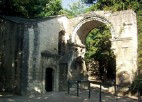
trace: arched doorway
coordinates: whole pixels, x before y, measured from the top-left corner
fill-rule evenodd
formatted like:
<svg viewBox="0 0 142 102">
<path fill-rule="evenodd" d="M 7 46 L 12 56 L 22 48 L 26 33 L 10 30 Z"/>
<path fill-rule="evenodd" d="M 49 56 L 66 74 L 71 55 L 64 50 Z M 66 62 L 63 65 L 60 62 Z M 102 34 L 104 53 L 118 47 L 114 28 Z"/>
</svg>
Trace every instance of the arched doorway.
<svg viewBox="0 0 142 102">
<path fill-rule="evenodd" d="M 45 90 L 48 92 L 53 91 L 54 79 L 54 70 L 51 68 L 46 68 L 45 79 Z"/>
</svg>

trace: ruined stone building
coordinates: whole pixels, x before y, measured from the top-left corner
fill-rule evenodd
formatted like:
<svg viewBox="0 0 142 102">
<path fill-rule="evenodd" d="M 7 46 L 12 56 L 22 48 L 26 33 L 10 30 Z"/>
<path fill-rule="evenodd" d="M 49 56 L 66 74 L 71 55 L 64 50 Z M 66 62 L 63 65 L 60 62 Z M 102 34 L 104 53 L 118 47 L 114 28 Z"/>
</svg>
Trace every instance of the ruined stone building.
<svg viewBox="0 0 142 102">
<path fill-rule="evenodd" d="M 0 89 L 7 90 L 11 90 L 16 93 L 23 94 L 36 93 L 34 92 L 44 93 L 48 91 L 59 91 L 66 90 L 67 80 L 86 80 L 86 73 L 85 63 L 83 59 L 85 52 L 85 41 L 87 36 L 90 31 L 101 24 L 105 24 L 109 27 L 112 36 L 111 41 L 113 50 L 116 56 L 116 84 L 124 83 L 126 81 L 131 83 L 133 80 L 137 71 L 137 27 L 136 14 L 131 10 L 126 11 L 114 12 L 108 12 L 100 11 L 92 12 L 70 19 L 64 16 L 57 16 L 40 19 L 27 19 L 15 17 L 4 16 L 0 16 L 0 70 Z"/>
</svg>

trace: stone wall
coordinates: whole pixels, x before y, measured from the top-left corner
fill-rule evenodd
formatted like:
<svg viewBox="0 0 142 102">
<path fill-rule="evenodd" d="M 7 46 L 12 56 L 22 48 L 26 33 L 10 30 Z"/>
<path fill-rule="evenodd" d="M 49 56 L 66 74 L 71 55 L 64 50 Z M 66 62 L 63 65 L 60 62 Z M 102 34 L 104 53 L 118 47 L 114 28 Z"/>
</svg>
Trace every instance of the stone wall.
<svg viewBox="0 0 142 102">
<path fill-rule="evenodd" d="M 25 94 L 36 93 L 34 92 L 42 93 L 46 92 L 45 87 L 45 77 L 46 73 L 45 73 L 47 68 L 52 68 L 54 71 L 54 79 L 53 91 L 58 91 L 59 89 L 59 84 L 61 80 L 59 80 L 59 62 L 60 56 L 58 56 L 58 42 L 59 32 L 62 30 L 66 31 L 65 39 L 65 43 L 67 43 L 68 38 L 69 40 L 69 35 L 67 30 L 66 30 L 68 26 L 68 20 L 66 17 L 60 16 L 51 17 L 43 19 L 33 20 L 5 16 L 0 18 L 0 29 L 1 27 L 0 34 L 0 54 L 4 56 L 5 57 L 0 58 L 1 71 L 0 73 L 4 73 L 0 78 L 3 80 L 2 85 L 0 85 L 1 89 L 7 90 L 13 92 L 11 91 L 16 90 L 16 93 Z"/>
<path fill-rule="evenodd" d="M 22 64 L 23 56 L 22 58 L 23 52 L 23 42 L 24 30 L 24 26 L 20 24 L 6 20 L 6 19 L 3 18 L 5 17 L 1 17 L 0 20 L 0 91 L 9 92 L 16 94 L 21 94 L 22 92 L 22 87 L 24 90 L 24 87 L 22 86 L 28 87 L 26 85 L 26 80 L 24 84 L 23 86 L 22 79 L 26 79 L 26 76 L 23 76 L 25 72 L 24 72 Z"/>
<path fill-rule="evenodd" d="M 67 20 L 67 18 L 65 17 L 58 17 L 54 18 L 53 16 L 53 18 L 35 22 L 29 29 L 28 27 L 29 37 L 29 55 L 28 72 L 28 78 L 29 86 L 28 91 L 29 89 L 32 93 L 33 91 L 33 90 L 41 92 L 46 92 L 45 89 L 45 73 L 46 68 L 50 68 L 54 69 L 54 84 L 53 91 L 57 91 L 59 90 L 58 86 L 59 88 L 59 59 L 60 57 L 58 55 L 58 46 L 59 32 L 66 29 L 66 25 L 65 27 L 62 25 L 65 25 L 63 21 Z M 43 56 L 41 56 L 41 53 L 46 54 Z M 67 42 L 66 39 L 68 38 L 65 38 L 65 42 Z M 68 37 L 68 34 L 65 35 Z"/>
</svg>

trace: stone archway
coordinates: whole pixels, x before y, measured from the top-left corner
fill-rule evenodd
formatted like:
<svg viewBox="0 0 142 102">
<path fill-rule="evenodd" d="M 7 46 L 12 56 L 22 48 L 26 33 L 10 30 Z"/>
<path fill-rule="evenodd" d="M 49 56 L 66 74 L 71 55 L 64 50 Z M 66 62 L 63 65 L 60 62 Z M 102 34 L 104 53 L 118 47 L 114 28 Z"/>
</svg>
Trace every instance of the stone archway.
<svg viewBox="0 0 142 102">
<path fill-rule="evenodd" d="M 89 16 L 91 15 L 85 17 L 81 20 L 80 21 L 75 28 L 72 35 L 72 39 L 73 43 L 77 44 L 78 45 L 84 45 L 85 47 L 86 37 L 88 36 L 89 32 L 95 28 L 96 28 L 101 25 L 105 25 L 109 28 L 111 35 L 111 37 L 114 37 L 115 36 L 115 32 L 113 26 L 110 25 L 112 25 L 110 21 L 109 21 L 105 18 L 98 15 Z M 83 50 L 85 50 L 85 48 L 82 48 L 78 46 L 78 47 L 75 48 L 79 51 L 76 52 L 80 54 L 76 54 L 77 59 L 79 55 L 80 56 L 84 57 L 86 50 L 83 54 Z M 114 72 L 112 74 L 116 72 L 114 70 Z M 104 73 L 103 74 L 104 76 Z"/>
<path fill-rule="evenodd" d="M 120 84 L 121 80 L 118 76 L 118 75 L 123 74 L 124 70 L 125 71 L 129 72 L 126 74 L 130 74 L 131 78 L 132 79 L 129 79 L 130 84 L 134 78 L 137 71 L 137 30 L 136 17 L 135 13 L 131 10 L 126 10 L 128 11 L 113 12 L 115 13 L 109 12 L 100 11 L 96 12 L 92 12 L 88 14 L 82 15 L 82 17 L 77 17 L 73 19 L 74 25 L 72 23 L 73 28 L 71 36 L 71 43 L 75 44 L 73 45 L 78 45 L 80 46 L 75 46 L 79 49 L 80 47 L 85 45 L 85 40 L 89 32 L 94 28 L 100 25 L 100 24 L 104 24 L 107 25 L 110 30 L 112 38 L 111 39 L 112 46 L 111 47 L 114 52 L 114 53 L 116 56 L 116 83 L 119 84 Z M 81 53 L 79 54 L 73 55 L 75 59 L 75 57 L 82 56 Z M 130 72 L 132 73 L 129 73 Z"/>
<path fill-rule="evenodd" d="M 73 31 L 71 38 L 72 42 L 74 43 L 78 43 L 77 40 L 78 40 L 77 37 L 77 35 L 83 44 L 84 44 L 84 42 L 86 38 L 86 37 L 91 30 L 102 24 L 103 24 L 107 25 L 111 32 L 112 38 L 114 38 L 116 36 L 115 31 L 110 21 L 106 19 L 106 18 L 95 14 L 95 15 L 92 16 L 88 15 L 81 20 L 80 21 L 76 26 L 74 30 Z"/>
</svg>

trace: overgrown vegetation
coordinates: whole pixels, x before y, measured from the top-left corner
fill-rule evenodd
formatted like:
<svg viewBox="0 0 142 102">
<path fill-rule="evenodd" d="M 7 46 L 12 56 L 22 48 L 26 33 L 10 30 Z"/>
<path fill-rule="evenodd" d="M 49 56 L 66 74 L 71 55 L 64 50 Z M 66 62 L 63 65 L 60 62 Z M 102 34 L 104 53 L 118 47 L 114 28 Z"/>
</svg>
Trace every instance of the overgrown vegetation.
<svg viewBox="0 0 142 102">
<path fill-rule="evenodd" d="M 69 18 L 77 17 L 77 16 L 86 12 L 86 5 L 84 3 L 77 1 L 79 2 L 74 2 L 70 4 L 69 5 L 69 9 L 64 9 L 60 11 L 61 14 L 67 16 Z"/>
<path fill-rule="evenodd" d="M 33 18 L 46 17 L 54 15 L 58 15 L 60 10 L 62 9 L 61 2 L 61 0 L 0 0 L 0 14 L 8 15 L 13 16 L 18 16 L 28 18 Z"/>
<path fill-rule="evenodd" d="M 97 78 L 103 80 L 109 79 L 114 80 L 115 78 L 115 71 L 116 67 L 115 56 L 112 50 L 111 49 L 111 40 L 110 42 L 111 35 L 110 31 L 108 27 L 104 25 L 100 26 L 92 30 L 88 35 L 86 39 L 86 47 L 87 49 L 85 57 L 87 64 L 99 64 L 95 67 L 94 65 L 91 70 L 93 69 L 95 70 L 91 72 L 93 72 L 95 77 L 99 77 Z M 93 62 L 95 63 L 92 63 Z"/>
</svg>

